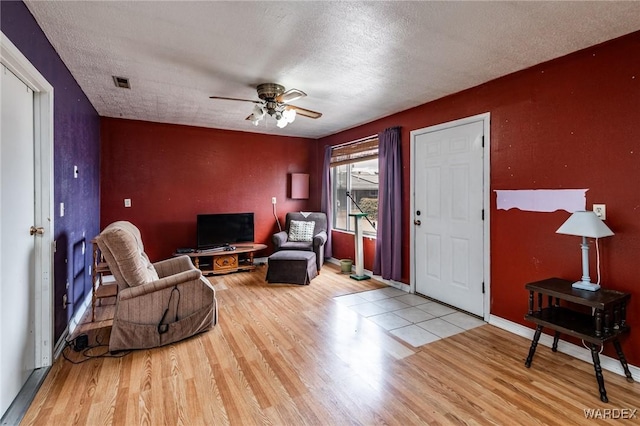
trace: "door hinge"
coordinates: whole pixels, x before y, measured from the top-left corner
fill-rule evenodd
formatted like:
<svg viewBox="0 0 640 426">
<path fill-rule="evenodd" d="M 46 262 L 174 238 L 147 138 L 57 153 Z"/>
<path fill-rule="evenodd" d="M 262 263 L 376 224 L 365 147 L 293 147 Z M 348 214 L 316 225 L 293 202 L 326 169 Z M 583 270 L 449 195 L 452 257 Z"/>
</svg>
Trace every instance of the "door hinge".
<svg viewBox="0 0 640 426">
<path fill-rule="evenodd" d="M 481 219 L 482 220 L 484 221 L 485 219 L 485 210 L 483 209 L 482 208 Z"/>
<path fill-rule="evenodd" d="M 482 146 L 484 149 L 485 145 L 485 138 L 486 137 L 482 136 Z"/>
<path fill-rule="evenodd" d="M 486 283 L 482 282 L 482 294 L 485 294 L 485 284 Z"/>
</svg>

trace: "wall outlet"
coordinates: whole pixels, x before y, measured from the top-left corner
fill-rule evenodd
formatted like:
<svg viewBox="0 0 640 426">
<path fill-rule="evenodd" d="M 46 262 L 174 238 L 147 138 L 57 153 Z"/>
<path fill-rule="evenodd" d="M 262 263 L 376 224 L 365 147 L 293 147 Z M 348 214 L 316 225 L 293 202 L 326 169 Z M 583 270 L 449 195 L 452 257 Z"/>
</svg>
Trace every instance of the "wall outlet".
<svg viewBox="0 0 640 426">
<path fill-rule="evenodd" d="M 131 199 L 124 199 L 124 207 L 128 208 L 131 207 L 132 203 L 131 204 Z"/>
<path fill-rule="evenodd" d="M 606 220 L 606 205 L 604 204 L 593 204 L 593 212 L 602 220 Z"/>
<path fill-rule="evenodd" d="M 276 197 L 272 197 L 271 201 L 273 205 L 274 204 L 275 206 L 276 202 Z"/>
<path fill-rule="evenodd" d="M 63 202 L 61 202 L 59 206 L 59 215 L 60 217 L 64 217 L 65 211 L 65 207 Z"/>
</svg>

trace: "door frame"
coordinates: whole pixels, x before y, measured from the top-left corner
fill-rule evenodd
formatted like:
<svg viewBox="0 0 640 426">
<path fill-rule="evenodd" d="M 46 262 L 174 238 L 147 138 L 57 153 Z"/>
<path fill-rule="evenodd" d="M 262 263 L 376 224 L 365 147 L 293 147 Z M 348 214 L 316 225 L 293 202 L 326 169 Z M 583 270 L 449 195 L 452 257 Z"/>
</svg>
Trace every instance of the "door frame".
<svg viewBox="0 0 640 426">
<path fill-rule="evenodd" d="M 490 112 L 484 113 L 411 131 L 410 136 L 410 156 L 411 160 L 410 179 L 410 211 L 409 222 L 412 227 L 410 233 L 410 293 L 414 294 L 416 289 L 415 254 L 415 226 L 413 222 L 415 207 L 415 171 L 416 167 L 415 146 L 417 136 L 424 134 L 481 121 L 483 124 L 484 140 L 483 163 L 483 207 L 484 211 L 483 232 L 483 265 L 484 299 L 483 304 L 484 320 L 488 322 L 490 315 L 490 221 Z"/>
<path fill-rule="evenodd" d="M 35 369 L 51 366 L 53 358 L 53 279 L 54 223 L 54 203 L 53 174 L 54 170 L 53 157 L 54 153 L 53 149 L 54 143 L 53 135 L 54 119 L 53 87 L 6 36 L 3 32 L 0 32 L 0 62 L 34 91 L 34 155 L 35 177 L 35 226 L 44 227 L 44 234 L 35 238 L 35 271 L 34 308 Z"/>
</svg>

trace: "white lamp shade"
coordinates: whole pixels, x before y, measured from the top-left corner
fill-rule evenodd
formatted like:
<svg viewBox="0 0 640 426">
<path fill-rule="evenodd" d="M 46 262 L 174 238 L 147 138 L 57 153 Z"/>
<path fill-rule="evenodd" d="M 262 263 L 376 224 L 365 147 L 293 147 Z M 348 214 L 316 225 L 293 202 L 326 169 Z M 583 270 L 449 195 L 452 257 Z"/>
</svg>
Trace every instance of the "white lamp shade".
<svg viewBox="0 0 640 426">
<path fill-rule="evenodd" d="M 600 238 L 614 235 L 610 228 L 592 211 L 576 211 L 561 225 L 555 233 L 570 235 L 587 237 L 592 238 Z"/>
</svg>

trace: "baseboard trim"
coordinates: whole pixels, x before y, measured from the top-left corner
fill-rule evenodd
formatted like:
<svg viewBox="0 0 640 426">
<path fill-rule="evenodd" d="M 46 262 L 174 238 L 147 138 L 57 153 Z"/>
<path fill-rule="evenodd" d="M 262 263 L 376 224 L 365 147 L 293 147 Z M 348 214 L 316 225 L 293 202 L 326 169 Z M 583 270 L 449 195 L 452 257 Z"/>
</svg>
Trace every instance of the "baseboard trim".
<svg viewBox="0 0 640 426">
<path fill-rule="evenodd" d="M 0 419 L 0 425 L 19 425 L 35 397 L 52 366 L 47 366 L 33 371 L 23 386 L 20 391 L 7 410 Z"/>
<path fill-rule="evenodd" d="M 490 315 L 489 324 L 493 325 L 501 329 L 531 340 L 536 330 L 530 328 L 494 315 Z M 560 340 L 558 344 L 558 351 L 566 354 L 591 364 L 593 363 L 590 350 L 572 343 Z M 625 377 L 624 371 L 620 363 L 617 359 L 604 355 L 600 355 L 601 367 L 606 370 Z M 553 343 L 553 336 L 542 333 L 538 343 L 547 347 L 551 347 Z M 636 379 L 640 377 L 640 368 L 629 364 L 629 368 L 632 374 Z"/>
</svg>

